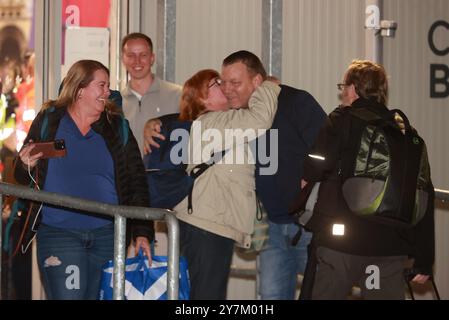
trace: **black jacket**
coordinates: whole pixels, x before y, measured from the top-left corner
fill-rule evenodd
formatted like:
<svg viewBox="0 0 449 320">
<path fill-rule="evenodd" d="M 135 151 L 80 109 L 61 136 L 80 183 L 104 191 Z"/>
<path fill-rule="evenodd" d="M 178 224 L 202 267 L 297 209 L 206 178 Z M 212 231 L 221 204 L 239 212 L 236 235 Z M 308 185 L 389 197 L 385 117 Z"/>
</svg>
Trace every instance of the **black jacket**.
<svg viewBox="0 0 449 320">
<path fill-rule="evenodd" d="M 305 163 L 305 180 L 313 182 L 322 181 L 313 217 L 309 223 L 309 227 L 317 234 L 316 240 L 318 246 L 324 246 L 339 251 L 351 254 L 365 256 L 386 256 L 407 255 L 415 258 L 415 269 L 422 274 L 432 274 L 432 268 L 434 260 L 434 190 L 432 185 L 427 186 L 430 196 L 426 213 L 423 219 L 414 228 L 397 228 L 369 221 L 352 213 L 344 200 L 341 187 L 341 181 L 336 168 L 343 168 L 344 164 L 337 165 L 340 161 L 344 162 L 344 153 L 348 146 L 360 140 L 359 131 L 353 117 L 349 116 L 349 108 L 338 108 L 330 114 L 325 125 L 320 132 L 315 145 L 312 150 L 312 154 L 324 156 L 325 160 L 318 161 L 308 157 Z M 390 115 L 387 107 L 370 100 L 357 99 L 350 108 L 369 108 L 380 115 Z M 332 226 L 336 223 L 345 225 L 345 235 L 341 237 L 332 236 Z M 348 132 L 346 125 L 350 128 Z"/>
<path fill-rule="evenodd" d="M 148 207 L 149 203 L 148 187 L 143 164 L 137 143 L 130 129 L 127 145 L 123 146 L 123 142 L 119 133 L 121 120 L 119 116 L 107 116 L 104 111 L 99 120 L 92 124 L 92 129 L 103 137 L 113 160 L 115 172 L 115 181 L 119 204 L 122 205 Z M 128 219 L 127 227 L 127 241 L 129 242 L 131 235 L 134 239 L 138 236 L 146 236 L 151 242 L 154 238 L 154 229 L 152 221 Z M 66 108 L 56 108 L 51 111 L 47 111 L 48 122 L 47 141 L 51 141 L 55 139 L 56 133 L 61 119 L 66 113 Z M 23 242 L 25 249 L 34 237 L 40 222 L 40 215 L 36 216 L 39 205 L 34 205 L 26 229 L 25 237 Z M 44 117 L 44 112 L 40 112 L 35 119 L 25 140 L 26 142 L 32 140 L 35 142 L 41 141 L 41 129 Z M 40 189 L 44 187 L 48 164 L 48 160 L 42 158 L 33 170 L 32 174 L 35 178 L 37 172 L 37 179 Z M 24 185 L 29 185 L 31 181 L 25 166 L 17 156 L 15 168 L 15 177 L 18 182 Z"/>
<path fill-rule="evenodd" d="M 277 161 L 277 168 L 273 162 L 264 165 L 258 152 L 256 167 L 256 187 L 257 195 L 268 214 L 270 221 L 280 224 L 294 223 L 294 218 L 289 213 L 289 207 L 296 196 L 300 191 L 300 182 L 303 176 L 303 166 L 304 160 L 313 144 L 326 118 L 326 114 L 312 95 L 305 91 L 281 84 L 281 91 L 278 97 L 278 108 L 271 128 L 266 135 L 257 139 L 257 148 L 264 148 L 261 155 L 270 152 L 270 137 L 273 137 L 273 129 L 278 133 L 277 146 L 273 150 L 276 154 L 270 156 Z M 261 171 L 272 165 L 274 171 L 269 174 L 265 174 Z"/>
</svg>

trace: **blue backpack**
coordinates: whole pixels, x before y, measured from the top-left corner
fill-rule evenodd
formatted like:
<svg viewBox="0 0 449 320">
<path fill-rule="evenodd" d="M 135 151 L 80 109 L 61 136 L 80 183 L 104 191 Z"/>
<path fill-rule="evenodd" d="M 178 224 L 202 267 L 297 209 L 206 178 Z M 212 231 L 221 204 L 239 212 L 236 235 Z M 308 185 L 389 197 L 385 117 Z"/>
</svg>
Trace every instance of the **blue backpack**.
<svg viewBox="0 0 449 320">
<path fill-rule="evenodd" d="M 144 163 L 147 173 L 147 180 L 149 188 L 150 202 L 150 207 L 172 209 L 186 197 L 188 197 L 188 213 L 192 214 L 193 210 L 192 199 L 192 193 L 195 179 L 197 178 L 209 168 L 215 164 L 215 162 L 203 163 L 199 164 L 192 170 L 190 174 L 186 172 L 187 166 L 187 162 L 189 135 L 192 121 L 185 121 L 173 120 L 161 127 L 161 134 L 166 138 L 165 140 L 155 139 L 161 148 L 155 148 L 152 152 L 144 157 Z M 224 155 L 225 151 L 223 151 L 222 156 Z"/>
</svg>

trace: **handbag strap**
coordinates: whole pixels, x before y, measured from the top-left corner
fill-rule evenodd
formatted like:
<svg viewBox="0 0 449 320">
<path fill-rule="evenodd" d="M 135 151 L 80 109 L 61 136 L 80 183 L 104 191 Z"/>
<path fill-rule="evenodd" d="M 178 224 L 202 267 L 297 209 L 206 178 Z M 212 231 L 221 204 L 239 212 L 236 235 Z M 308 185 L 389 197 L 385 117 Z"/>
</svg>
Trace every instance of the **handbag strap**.
<svg viewBox="0 0 449 320">
<path fill-rule="evenodd" d="M 202 163 L 198 165 L 193 168 L 190 174 L 190 178 L 191 176 L 193 180 L 192 186 L 190 188 L 188 196 L 188 214 L 192 214 L 193 212 L 193 201 L 192 196 L 193 192 L 194 180 L 196 179 L 216 163 L 222 159 L 223 159 L 228 150 L 224 150 L 219 153 L 215 153 L 211 155 L 211 162 L 208 162 Z M 216 154 L 220 155 L 219 156 L 218 160 L 213 158 Z"/>
</svg>

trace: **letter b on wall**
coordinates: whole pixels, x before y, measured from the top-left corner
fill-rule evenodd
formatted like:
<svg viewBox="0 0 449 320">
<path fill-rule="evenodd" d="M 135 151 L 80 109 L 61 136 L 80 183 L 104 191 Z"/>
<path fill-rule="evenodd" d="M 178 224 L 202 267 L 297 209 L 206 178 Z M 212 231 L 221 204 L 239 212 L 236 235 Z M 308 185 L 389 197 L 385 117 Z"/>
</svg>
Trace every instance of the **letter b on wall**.
<svg viewBox="0 0 449 320">
<path fill-rule="evenodd" d="M 449 66 L 442 64 L 431 64 L 430 75 L 430 98 L 445 98 L 449 97 Z"/>
</svg>

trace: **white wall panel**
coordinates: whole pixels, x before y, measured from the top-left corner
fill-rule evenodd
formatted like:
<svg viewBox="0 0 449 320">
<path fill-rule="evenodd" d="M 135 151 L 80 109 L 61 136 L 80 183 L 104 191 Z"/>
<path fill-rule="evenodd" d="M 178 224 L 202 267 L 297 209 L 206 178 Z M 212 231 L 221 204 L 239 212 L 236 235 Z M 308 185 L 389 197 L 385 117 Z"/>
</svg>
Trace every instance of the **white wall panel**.
<svg viewBox="0 0 449 320">
<path fill-rule="evenodd" d="M 341 82 L 341 78 L 352 58 L 364 58 L 364 24 L 365 18 L 364 1 L 356 0 L 283 0 L 284 17 L 283 42 L 283 82 L 309 91 L 328 112 L 332 111 L 338 104 L 336 83 Z"/>
<path fill-rule="evenodd" d="M 436 56 L 429 47 L 427 38 L 430 27 L 436 20 L 444 20 L 449 22 L 449 1 L 445 0 L 389 0 L 384 2 L 384 19 L 395 20 L 399 23 L 395 39 L 388 39 L 384 41 L 384 62 L 390 77 L 390 105 L 403 109 L 408 115 L 412 123 L 424 138 L 427 144 L 432 172 L 432 177 L 435 187 L 443 189 L 449 189 L 449 145 L 448 141 L 449 131 L 449 97 L 442 99 L 430 99 L 430 64 L 435 63 L 449 65 L 449 55 L 443 56 Z M 437 211 L 435 224 L 436 228 L 436 278 L 443 298 L 449 299 L 449 206 L 444 209 Z M 442 50 L 449 46 L 449 30 L 442 27 L 435 34 L 435 41 Z"/>
<path fill-rule="evenodd" d="M 261 40 L 261 0 L 177 0 L 176 55 L 176 82 L 181 84 L 200 69 L 209 68 L 220 70 L 223 58 L 232 52 L 243 49 L 251 51 L 260 56 Z"/>
<path fill-rule="evenodd" d="M 142 32 L 149 36 L 152 40 L 155 51 L 157 47 L 157 15 L 158 13 L 157 0 L 143 0 L 141 6 L 142 4 L 142 12 L 139 13 L 140 15 L 141 28 Z M 156 68 L 153 69 L 156 70 Z"/>
<path fill-rule="evenodd" d="M 447 167 L 449 160 L 449 144 L 447 138 L 449 134 L 449 127 L 447 123 L 449 116 L 449 97 L 444 99 L 430 99 L 430 63 L 436 63 L 449 65 L 449 54 L 443 57 L 435 55 L 429 47 L 427 40 L 428 33 L 432 23 L 438 20 L 445 20 L 449 22 L 449 0 L 430 0 L 426 1 L 412 0 L 397 0 L 395 1 L 385 1 L 385 17 L 396 20 L 399 25 L 395 39 L 387 39 L 384 43 L 384 62 L 390 77 L 390 105 L 400 107 L 406 111 L 411 121 L 424 137 L 427 143 L 432 167 L 434 184 L 438 187 L 449 189 L 449 177 Z M 440 32 L 436 33 L 436 40 L 442 48 L 449 46 L 449 32 L 442 27 Z"/>
<path fill-rule="evenodd" d="M 150 37 L 153 43 L 153 49 L 157 56 L 158 40 L 157 34 L 158 32 L 157 18 L 158 16 L 158 8 L 157 4 L 158 0 L 142 0 L 141 5 L 142 11 L 133 14 L 138 15 L 140 21 L 141 27 L 141 32 L 145 33 L 146 35 Z M 152 70 L 155 74 L 157 71 L 157 58 L 154 64 Z"/>
</svg>

